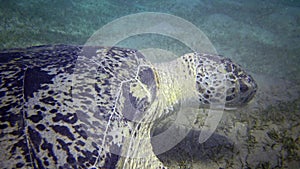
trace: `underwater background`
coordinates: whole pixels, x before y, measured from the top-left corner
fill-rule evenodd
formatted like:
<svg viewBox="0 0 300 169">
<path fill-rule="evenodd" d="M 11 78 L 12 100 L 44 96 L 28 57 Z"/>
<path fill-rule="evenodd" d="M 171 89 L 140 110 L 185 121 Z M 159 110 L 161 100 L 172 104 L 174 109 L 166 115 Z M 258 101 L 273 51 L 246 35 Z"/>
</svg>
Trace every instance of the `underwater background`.
<svg viewBox="0 0 300 169">
<path fill-rule="evenodd" d="M 118 18 L 123 16 L 140 12 L 159 12 L 171 14 L 185 19 L 200 28 L 208 37 L 216 48 L 218 53 L 232 58 L 246 68 L 257 73 L 267 73 L 272 76 L 283 77 L 300 80 L 300 66 L 299 68 L 300 58 L 296 55 L 300 53 L 300 25 L 300 2 L 291 0 L 272 0 L 266 1 L 252 0 L 248 1 L 236 0 L 223 1 L 195 0 L 154 1 L 140 0 L 133 1 L 127 0 L 88 0 L 84 1 L 74 0 L 31 0 L 27 1 L 15 0 L 1 0 L 0 13 L 0 49 L 47 44 L 84 44 L 87 39 L 97 30 L 106 24 Z M 152 37 L 153 40 L 147 36 L 143 38 L 132 38 L 135 43 L 131 43 L 129 47 L 136 48 L 156 46 L 162 48 L 166 47 L 169 43 L 160 43 L 167 39 Z"/>
<path fill-rule="evenodd" d="M 216 132 L 220 135 L 226 135 L 232 142 L 223 144 L 219 136 L 214 137 L 215 141 L 208 149 L 212 152 L 206 152 L 204 147 L 196 152 L 185 149 L 187 144 L 196 145 L 185 140 L 179 145 L 164 156 L 160 157 L 162 161 L 179 152 L 182 153 L 171 163 L 182 168 L 290 168 L 300 168 L 300 65 L 300 1 L 294 0 L 212 0 L 172 0 L 164 1 L 152 0 L 87 0 L 83 1 L 75 0 L 0 0 L 0 49 L 21 48 L 38 45 L 55 44 L 66 44 L 83 45 L 93 33 L 106 24 L 120 17 L 141 12 L 158 12 L 170 14 L 180 17 L 194 24 L 206 34 L 220 54 L 230 58 L 244 67 L 258 81 L 259 91 L 253 104 L 246 108 L 237 112 L 226 114 Z M 118 45 L 137 49 L 150 48 L 160 48 L 183 54 L 188 50 L 179 42 L 171 38 L 152 34 L 146 34 L 128 38 Z"/>
</svg>

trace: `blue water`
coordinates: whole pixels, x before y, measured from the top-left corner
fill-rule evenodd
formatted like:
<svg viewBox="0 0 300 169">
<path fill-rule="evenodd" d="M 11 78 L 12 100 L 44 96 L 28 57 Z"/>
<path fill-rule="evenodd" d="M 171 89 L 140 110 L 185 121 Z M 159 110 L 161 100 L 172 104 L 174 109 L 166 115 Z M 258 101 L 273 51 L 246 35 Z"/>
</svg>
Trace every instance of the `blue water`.
<svg viewBox="0 0 300 169">
<path fill-rule="evenodd" d="M 45 0 L 31 0 L 27 1 L 15 0 L 10 1 L 2 0 L 0 8 L 0 48 L 22 47 L 43 44 L 52 44 L 56 43 L 71 44 L 84 44 L 87 39 L 96 31 L 106 24 L 120 17 L 141 12 L 162 12 L 178 16 L 194 24 L 207 35 L 220 54 L 233 58 L 249 70 L 259 73 L 266 73 L 272 76 L 286 77 L 299 80 L 300 74 L 299 66 L 300 60 L 298 56 L 300 49 L 300 32 L 299 28 L 300 22 L 300 9 L 299 1 L 281 1 L 277 0 L 267 1 L 252 0 L 250 1 L 235 0 L 225 1 L 194 0 L 158 1 L 151 1 L 143 0 L 131 1 L 103 0 L 99 1 L 93 0 L 82 1 L 74 0 L 55 1 Z M 152 40 L 146 37 L 133 40 L 137 43 L 130 43 L 129 47 L 136 48 L 155 47 L 168 48 L 169 44 L 159 44 L 160 40 Z"/>
<path fill-rule="evenodd" d="M 276 98 L 281 102 L 285 102 L 288 95 L 284 92 L 289 89 L 300 89 L 300 1 L 294 0 L 271 0 L 267 1 L 255 0 L 248 1 L 240 0 L 175 0 L 171 1 L 127 0 L 41 0 L 0 0 L 0 49 L 23 47 L 47 44 L 74 44 L 83 45 L 97 30 L 121 17 L 142 12 L 157 12 L 171 14 L 179 17 L 191 23 L 201 30 L 210 40 L 218 53 L 230 58 L 241 65 L 248 71 L 258 76 L 262 79 L 273 79 L 266 82 L 262 82 L 260 88 L 268 90 L 269 98 Z M 137 49 L 158 48 L 178 54 L 187 53 L 191 49 L 179 40 L 175 40 L 169 37 L 156 34 L 141 34 L 123 40 L 117 45 Z M 282 144 L 277 143 L 286 147 L 291 145 L 283 142 L 291 138 L 296 147 L 293 156 L 289 156 L 289 161 L 280 166 L 288 166 L 292 167 L 299 162 L 300 151 L 299 142 L 300 138 L 299 127 L 299 120 L 292 116 L 283 124 L 276 124 L 280 129 L 292 132 L 292 134 L 281 138 Z M 292 112 L 299 115 L 299 97 L 281 105 L 275 104 L 273 108 L 259 112 L 260 114 L 269 113 L 273 111 L 288 114 Z M 258 167 L 274 167 L 279 163 L 274 156 L 268 163 L 259 163 Z M 288 120 L 296 121 L 298 125 L 293 130 L 284 126 L 289 124 Z M 134 21 L 123 27 L 114 28 L 121 32 L 130 25 L 134 25 L 141 21 Z M 275 127 L 268 123 L 269 127 L 261 132 L 266 133 Z M 280 85 L 273 88 L 267 86 L 277 83 L 280 78 Z M 261 135 L 256 133 L 257 143 Z M 262 116 L 268 120 L 269 116 Z M 289 151 L 283 148 L 284 153 Z M 282 105 L 290 109 L 280 107 Z"/>
</svg>

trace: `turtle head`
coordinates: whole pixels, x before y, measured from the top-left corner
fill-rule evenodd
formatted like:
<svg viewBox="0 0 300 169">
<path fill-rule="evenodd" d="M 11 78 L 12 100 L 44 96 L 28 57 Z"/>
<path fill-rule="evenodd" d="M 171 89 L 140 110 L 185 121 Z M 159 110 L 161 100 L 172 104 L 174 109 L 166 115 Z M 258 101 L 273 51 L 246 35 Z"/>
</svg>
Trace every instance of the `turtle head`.
<svg viewBox="0 0 300 169">
<path fill-rule="evenodd" d="M 191 70 L 195 76 L 196 80 L 196 88 L 199 100 L 201 105 L 204 105 L 204 107 L 208 107 L 214 104 L 220 105 L 224 105 L 226 109 L 233 109 L 242 106 L 246 104 L 253 98 L 255 94 L 257 89 L 257 85 L 253 78 L 241 68 L 241 66 L 233 62 L 229 59 L 221 56 L 205 54 L 195 53 L 183 55 L 184 62 L 187 63 L 189 70 Z"/>
</svg>

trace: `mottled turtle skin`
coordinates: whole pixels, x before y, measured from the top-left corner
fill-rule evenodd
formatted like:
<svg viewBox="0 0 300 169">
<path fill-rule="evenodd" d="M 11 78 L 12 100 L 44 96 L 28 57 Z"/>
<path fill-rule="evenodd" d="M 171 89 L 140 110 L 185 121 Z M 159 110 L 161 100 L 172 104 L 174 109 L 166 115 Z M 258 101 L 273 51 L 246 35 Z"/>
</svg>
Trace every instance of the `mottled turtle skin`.
<svg viewBox="0 0 300 169">
<path fill-rule="evenodd" d="M 152 122 L 160 119 L 173 112 L 171 107 L 186 98 L 191 98 L 196 100 L 200 107 L 208 107 L 212 103 L 224 103 L 227 108 L 242 106 L 250 101 L 256 92 L 257 86 L 252 77 L 230 60 L 219 56 L 196 53 L 187 54 L 170 63 L 153 65 L 146 60 L 143 55 L 136 50 L 113 47 L 94 47 L 82 46 L 55 45 L 51 46 L 40 46 L 21 49 L 12 49 L 0 51 L 0 82 L 1 87 L 0 94 L 1 101 L 0 110 L 0 168 L 137 168 L 164 168 L 163 164 L 158 160 L 151 150 L 151 143 L 137 144 L 131 140 L 150 137 L 150 130 L 153 126 Z M 145 158 L 135 159 L 139 156 L 132 153 L 137 148 L 148 151 L 138 151 L 150 154 Z M 226 99 L 222 94 L 222 90 L 226 92 Z"/>
</svg>

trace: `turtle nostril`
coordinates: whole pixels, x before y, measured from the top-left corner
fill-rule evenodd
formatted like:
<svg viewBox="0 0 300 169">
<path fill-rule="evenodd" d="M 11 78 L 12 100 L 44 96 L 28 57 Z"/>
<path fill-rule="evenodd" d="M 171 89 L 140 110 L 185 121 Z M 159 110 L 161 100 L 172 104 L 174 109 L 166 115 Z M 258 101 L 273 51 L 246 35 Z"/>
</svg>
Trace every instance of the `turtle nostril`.
<svg viewBox="0 0 300 169">
<path fill-rule="evenodd" d="M 248 86 L 243 83 L 240 83 L 240 91 L 244 93 L 245 92 L 247 92 L 249 88 L 248 87 Z"/>
</svg>

